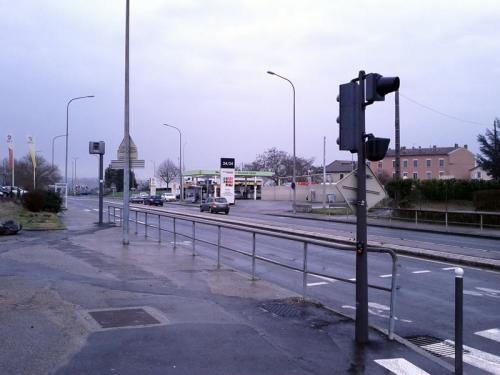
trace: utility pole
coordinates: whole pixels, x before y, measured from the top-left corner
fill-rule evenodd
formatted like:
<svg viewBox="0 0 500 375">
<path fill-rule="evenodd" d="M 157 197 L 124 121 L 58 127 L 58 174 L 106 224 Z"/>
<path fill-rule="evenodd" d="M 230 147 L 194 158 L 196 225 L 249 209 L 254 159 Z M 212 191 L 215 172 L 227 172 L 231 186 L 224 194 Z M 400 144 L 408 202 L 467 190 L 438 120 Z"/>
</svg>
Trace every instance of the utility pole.
<svg viewBox="0 0 500 375">
<path fill-rule="evenodd" d="M 324 136 L 323 139 L 323 207 L 325 210 L 326 206 L 326 136 Z"/>
<path fill-rule="evenodd" d="M 126 0 L 126 21 L 125 44 L 125 92 L 124 115 L 124 129 L 125 151 L 125 160 L 123 180 L 123 206 L 122 229 L 122 242 L 125 246 L 129 244 L 129 199 L 130 177 L 130 146 L 129 123 L 129 15 L 130 1 Z"/>
<path fill-rule="evenodd" d="M 400 120 L 399 97 L 399 89 L 395 93 L 395 178 L 398 182 L 401 178 L 400 161 Z"/>
</svg>

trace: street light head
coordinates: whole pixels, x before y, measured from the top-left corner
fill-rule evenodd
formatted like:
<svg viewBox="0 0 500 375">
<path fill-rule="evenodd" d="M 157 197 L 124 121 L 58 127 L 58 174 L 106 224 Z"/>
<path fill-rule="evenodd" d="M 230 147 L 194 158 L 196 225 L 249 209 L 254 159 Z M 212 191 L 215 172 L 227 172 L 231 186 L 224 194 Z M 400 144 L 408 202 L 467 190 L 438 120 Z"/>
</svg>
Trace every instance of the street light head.
<svg viewBox="0 0 500 375">
<path fill-rule="evenodd" d="M 90 98 L 94 98 L 96 96 L 92 95 L 90 95 L 86 97 Z"/>
<path fill-rule="evenodd" d="M 275 73 L 271 71 L 267 71 L 267 73 L 271 75 L 275 75 Z"/>
</svg>

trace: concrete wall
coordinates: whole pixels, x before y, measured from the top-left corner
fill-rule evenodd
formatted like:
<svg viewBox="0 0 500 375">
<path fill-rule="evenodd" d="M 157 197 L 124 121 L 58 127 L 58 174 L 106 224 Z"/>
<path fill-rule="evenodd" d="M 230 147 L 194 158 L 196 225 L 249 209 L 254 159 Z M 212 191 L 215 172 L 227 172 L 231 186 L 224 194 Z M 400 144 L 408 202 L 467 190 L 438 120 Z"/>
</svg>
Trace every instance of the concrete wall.
<svg viewBox="0 0 500 375">
<path fill-rule="evenodd" d="M 323 185 L 319 184 L 314 184 L 310 186 L 297 186 L 296 193 L 296 198 L 298 202 L 302 202 L 321 203 L 323 200 Z M 264 186 L 262 189 L 261 199 L 263 200 L 292 201 L 293 194 L 290 186 Z M 342 202 L 344 201 L 335 184 L 326 185 L 326 194 L 335 194 L 336 200 L 338 202 Z M 313 199 L 311 202 L 311 196 Z"/>
</svg>

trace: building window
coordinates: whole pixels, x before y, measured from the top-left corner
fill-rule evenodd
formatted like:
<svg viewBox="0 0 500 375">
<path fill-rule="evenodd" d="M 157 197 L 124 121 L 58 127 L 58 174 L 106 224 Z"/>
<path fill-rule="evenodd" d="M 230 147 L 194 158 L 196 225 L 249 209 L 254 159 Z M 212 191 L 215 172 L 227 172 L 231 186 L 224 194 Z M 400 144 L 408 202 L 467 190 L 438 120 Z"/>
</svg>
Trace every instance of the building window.
<svg viewBox="0 0 500 375">
<path fill-rule="evenodd" d="M 444 168 L 445 164 L 444 159 L 439 159 L 439 168 Z"/>
<path fill-rule="evenodd" d="M 413 179 L 416 180 L 418 179 L 418 173 L 417 172 L 413 172 Z"/>
<path fill-rule="evenodd" d="M 408 160 L 403 160 L 403 168 L 408 168 Z"/>
<path fill-rule="evenodd" d="M 431 167 L 431 159 L 426 159 L 426 167 L 429 168 Z"/>
<path fill-rule="evenodd" d="M 382 169 L 382 161 L 379 161 L 378 164 L 378 169 Z"/>
<path fill-rule="evenodd" d="M 418 159 L 414 159 L 413 162 L 413 168 L 418 168 Z"/>
<path fill-rule="evenodd" d="M 426 172 L 426 179 L 428 180 L 432 180 L 432 173 L 430 172 Z"/>
<path fill-rule="evenodd" d="M 403 175 L 404 178 L 408 178 L 408 172 L 404 172 Z"/>
<path fill-rule="evenodd" d="M 344 174 L 342 173 L 340 173 L 340 179 L 343 179 L 344 178 Z"/>
<path fill-rule="evenodd" d="M 439 174 L 440 177 L 443 177 L 444 176 L 444 172 L 442 171 L 440 171 Z"/>
<path fill-rule="evenodd" d="M 392 167 L 395 168 L 396 166 L 396 161 L 394 160 L 392 160 Z"/>
<path fill-rule="evenodd" d="M 477 171 L 479 172 L 476 172 L 476 175 L 477 179 L 481 179 L 481 172 Z"/>
</svg>

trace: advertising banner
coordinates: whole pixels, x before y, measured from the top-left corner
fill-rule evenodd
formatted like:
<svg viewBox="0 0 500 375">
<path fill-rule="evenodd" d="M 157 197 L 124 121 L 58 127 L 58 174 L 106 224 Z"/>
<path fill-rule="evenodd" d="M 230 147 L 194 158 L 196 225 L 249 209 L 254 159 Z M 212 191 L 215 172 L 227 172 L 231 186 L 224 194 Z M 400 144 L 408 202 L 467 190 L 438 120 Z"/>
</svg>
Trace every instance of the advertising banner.
<svg viewBox="0 0 500 375">
<path fill-rule="evenodd" d="M 13 170 L 14 166 L 14 158 L 13 143 L 13 139 L 11 134 L 7 135 L 8 156 L 8 166 L 10 170 Z"/>
<path fill-rule="evenodd" d="M 32 136 L 28 136 L 27 139 L 27 141 L 29 149 L 29 153 L 31 157 L 32 163 L 34 170 L 36 167 L 36 157 L 34 140 Z"/>
<path fill-rule="evenodd" d="M 235 198 L 234 190 L 235 180 L 235 158 L 221 158 L 220 167 L 220 197 L 226 198 L 229 204 L 234 204 Z"/>
</svg>

